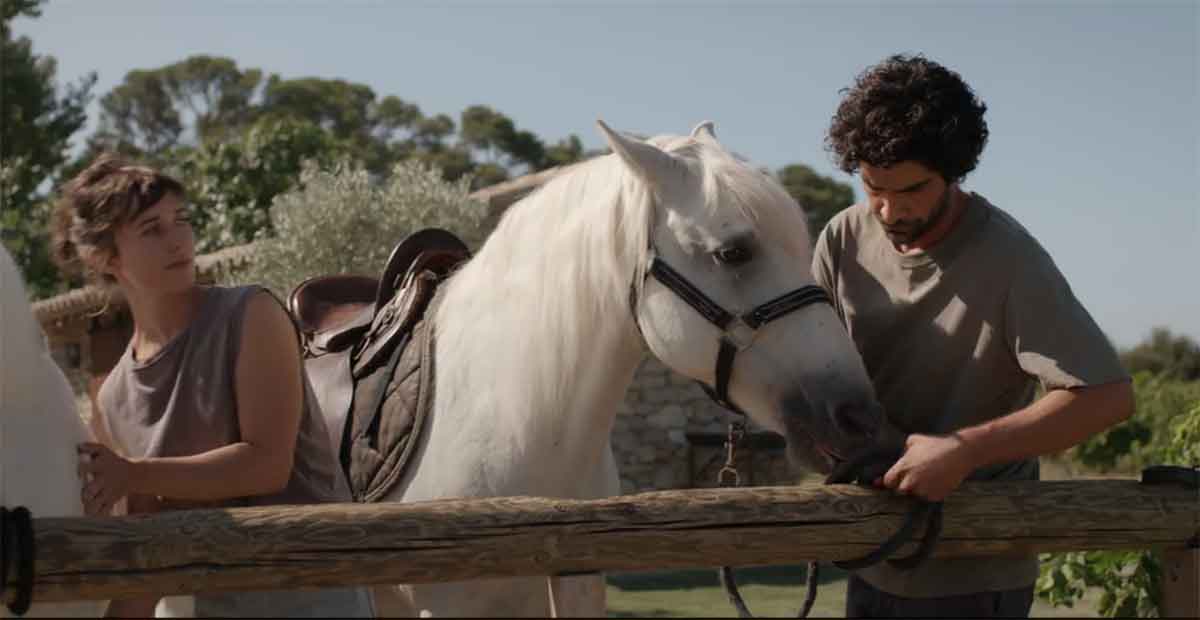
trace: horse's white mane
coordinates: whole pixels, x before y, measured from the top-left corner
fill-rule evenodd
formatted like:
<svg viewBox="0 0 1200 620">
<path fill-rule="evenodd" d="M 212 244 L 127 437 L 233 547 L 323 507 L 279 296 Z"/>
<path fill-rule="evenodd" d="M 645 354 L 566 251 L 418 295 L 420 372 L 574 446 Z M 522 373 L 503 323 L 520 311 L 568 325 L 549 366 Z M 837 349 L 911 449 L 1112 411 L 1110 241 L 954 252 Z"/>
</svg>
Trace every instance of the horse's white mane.
<svg viewBox="0 0 1200 620">
<path fill-rule="evenodd" d="M 631 284 L 640 290 L 641 280 L 634 277 L 646 264 L 655 198 L 653 190 L 615 156 L 605 156 L 580 164 L 508 209 L 479 253 L 450 281 L 436 319 L 440 326 L 452 320 L 489 328 L 446 331 L 439 327 L 439 345 L 456 349 L 454 355 L 488 355 L 511 371 L 488 375 L 521 377 L 520 383 L 483 389 L 528 391 L 524 398 L 500 400 L 534 403 L 566 402 L 564 391 L 577 382 L 575 361 L 590 354 L 585 348 L 596 346 L 599 331 L 625 330 L 620 335 L 635 333 L 629 301 Z M 706 207 L 712 212 L 734 206 L 770 242 L 794 249 L 799 270 L 808 270 L 811 253 L 804 213 L 777 182 L 709 140 L 666 135 L 648 142 L 668 152 L 698 176 Z M 489 330 L 520 330 L 527 336 L 505 338 L 486 335 Z M 534 336 L 534 331 L 558 334 L 557 342 Z M 508 350 L 487 349 L 478 339 Z"/>
</svg>

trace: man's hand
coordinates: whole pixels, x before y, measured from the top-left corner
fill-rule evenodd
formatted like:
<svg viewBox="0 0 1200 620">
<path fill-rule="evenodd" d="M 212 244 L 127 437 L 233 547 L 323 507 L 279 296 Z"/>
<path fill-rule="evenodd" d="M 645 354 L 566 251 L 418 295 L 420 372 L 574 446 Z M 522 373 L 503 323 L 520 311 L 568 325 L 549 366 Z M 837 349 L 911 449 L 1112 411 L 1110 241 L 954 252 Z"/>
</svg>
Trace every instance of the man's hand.
<svg viewBox="0 0 1200 620">
<path fill-rule="evenodd" d="M 929 501 L 941 501 L 960 485 L 976 466 L 967 451 L 967 446 L 958 435 L 930 435 L 912 434 L 907 437 L 904 455 L 887 471 L 881 481 L 882 485 L 903 494 L 915 495 Z"/>
</svg>

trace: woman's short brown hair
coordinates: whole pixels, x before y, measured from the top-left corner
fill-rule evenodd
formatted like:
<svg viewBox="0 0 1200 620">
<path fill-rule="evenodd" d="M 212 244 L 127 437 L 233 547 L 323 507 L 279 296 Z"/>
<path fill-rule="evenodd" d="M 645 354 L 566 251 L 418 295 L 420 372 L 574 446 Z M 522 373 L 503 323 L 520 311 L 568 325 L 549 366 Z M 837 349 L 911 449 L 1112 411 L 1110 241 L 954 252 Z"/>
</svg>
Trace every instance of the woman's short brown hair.
<svg viewBox="0 0 1200 620">
<path fill-rule="evenodd" d="M 92 267 L 95 262 L 106 260 L 116 253 L 114 233 L 116 227 L 135 218 L 169 194 L 182 198 L 186 191 L 179 181 L 150 167 L 135 164 L 116 154 L 105 152 L 61 188 L 51 222 L 52 257 L 61 270 L 67 273 L 82 274 L 89 279 L 112 284 L 111 276 L 96 272 Z"/>
</svg>

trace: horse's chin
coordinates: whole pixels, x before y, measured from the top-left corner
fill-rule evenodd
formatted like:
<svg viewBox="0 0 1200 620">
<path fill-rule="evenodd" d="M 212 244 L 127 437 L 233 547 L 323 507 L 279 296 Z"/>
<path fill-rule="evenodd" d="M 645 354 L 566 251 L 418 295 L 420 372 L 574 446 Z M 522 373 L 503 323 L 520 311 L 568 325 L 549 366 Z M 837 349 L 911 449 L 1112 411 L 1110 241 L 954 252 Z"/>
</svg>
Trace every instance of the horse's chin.
<svg viewBox="0 0 1200 620">
<path fill-rule="evenodd" d="M 787 437 L 787 458 L 790 468 L 797 474 L 802 474 L 808 472 L 815 472 L 821 474 L 828 474 L 841 459 L 829 449 L 816 442 L 809 435 L 793 433 L 793 436 Z"/>
</svg>

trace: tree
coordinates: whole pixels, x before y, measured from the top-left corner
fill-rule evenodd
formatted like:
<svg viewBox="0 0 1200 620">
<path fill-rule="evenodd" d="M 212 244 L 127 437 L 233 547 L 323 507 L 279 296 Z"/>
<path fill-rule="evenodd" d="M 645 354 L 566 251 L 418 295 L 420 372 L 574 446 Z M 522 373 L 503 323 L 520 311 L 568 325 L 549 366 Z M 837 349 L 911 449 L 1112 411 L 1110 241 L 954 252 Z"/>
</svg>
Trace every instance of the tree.
<svg viewBox="0 0 1200 620">
<path fill-rule="evenodd" d="M 178 144 L 184 129 L 183 120 L 172 99 L 164 74 L 158 70 L 135 70 L 129 72 L 122 83 L 100 99 L 101 110 L 100 127 L 96 137 L 110 148 L 121 146 L 125 150 L 133 149 L 152 157 L 158 157 Z"/>
<path fill-rule="evenodd" d="M 1186 381 L 1200 381 L 1200 345 L 1185 335 L 1174 335 L 1167 327 L 1155 327 L 1145 341 L 1130 349 L 1121 353 L 1121 359 L 1127 370 L 1132 373 L 1144 371 Z"/>
<path fill-rule="evenodd" d="M 248 126 L 255 120 L 256 110 L 252 102 L 262 82 L 262 72 L 257 69 L 240 70 L 234 61 L 228 58 L 200 55 L 196 55 L 163 68 L 161 72 L 172 100 L 176 107 L 184 106 L 191 112 L 197 141 L 203 143 L 222 139 Z"/>
<path fill-rule="evenodd" d="M 546 151 L 544 143 L 532 132 L 517 129 L 511 118 L 484 105 L 472 105 L 461 113 L 460 136 L 462 143 L 485 152 L 490 163 L 512 168 L 524 167 L 523 172 L 545 169 Z"/>
<path fill-rule="evenodd" d="M 571 134 L 566 138 L 547 148 L 545 152 L 544 167 L 547 168 L 568 165 L 587 159 L 581 139 L 576 134 Z"/>
<path fill-rule="evenodd" d="M 779 169 L 775 175 L 787 191 L 802 207 L 808 215 L 811 235 L 814 240 L 830 219 L 839 212 L 855 202 L 853 187 L 827 176 L 821 175 L 805 164 L 792 164 Z"/>
<path fill-rule="evenodd" d="M 288 79 L 253 68 L 239 68 L 233 59 L 197 54 L 163 67 L 130 71 L 123 81 L 101 99 L 100 130 L 92 137 L 84 154 L 67 168 L 77 172 L 102 151 L 113 150 L 162 169 L 177 172 L 195 203 L 199 250 L 209 251 L 272 233 L 266 209 L 276 195 L 293 189 L 302 161 L 312 159 L 320 166 L 343 157 L 362 163 L 375 181 L 389 176 L 396 162 L 411 159 L 438 170 L 448 182 L 468 177 L 473 190 L 531 171 L 572 163 L 587 156 L 575 135 L 549 148 L 532 132 L 519 129 L 509 116 L 481 104 L 462 110 L 459 124 L 447 114 L 424 115 L 417 105 L 393 95 L 380 98 L 368 85 L 343 80 L 312 77 Z"/>
<path fill-rule="evenodd" d="M 41 0 L 0 0 L 0 142 L 0 238 L 18 263 L 33 294 L 43 296 L 52 293 L 58 286 L 57 270 L 49 259 L 46 226 L 49 211 L 39 190 L 48 181 L 54 179 L 67 159 L 70 138 L 86 123 L 85 111 L 96 77 L 94 73 L 60 90 L 56 80 L 57 66 L 54 57 L 34 54 L 29 37 L 13 38 L 10 21 L 21 16 L 32 18 L 39 17 Z"/>
</svg>

